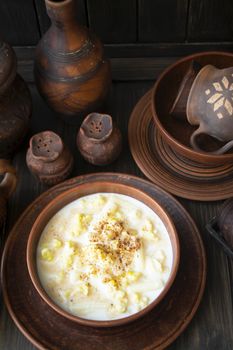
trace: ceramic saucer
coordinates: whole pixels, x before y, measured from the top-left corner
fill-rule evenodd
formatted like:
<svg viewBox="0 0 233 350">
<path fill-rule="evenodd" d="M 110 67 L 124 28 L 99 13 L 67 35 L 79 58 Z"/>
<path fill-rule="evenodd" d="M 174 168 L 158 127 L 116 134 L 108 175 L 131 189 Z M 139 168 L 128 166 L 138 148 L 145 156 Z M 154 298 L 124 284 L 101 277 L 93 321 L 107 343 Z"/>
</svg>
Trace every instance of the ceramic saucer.
<svg viewBox="0 0 233 350">
<path fill-rule="evenodd" d="M 149 91 L 139 100 L 132 113 L 129 121 L 128 134 L 130 147 L 133 158 L 141 170 L 151 181 L 173 194 L 181 197 L 195 200 L 212 201 L 228 198 L 232 196 L 233 190 L 233 164 L 227 164 L 215 166 L 211 165 L 204 166 L 179 155 L 168 145 L 163 140 L 157 130 L 151 114 L 151 91 Z"/>
</svg>

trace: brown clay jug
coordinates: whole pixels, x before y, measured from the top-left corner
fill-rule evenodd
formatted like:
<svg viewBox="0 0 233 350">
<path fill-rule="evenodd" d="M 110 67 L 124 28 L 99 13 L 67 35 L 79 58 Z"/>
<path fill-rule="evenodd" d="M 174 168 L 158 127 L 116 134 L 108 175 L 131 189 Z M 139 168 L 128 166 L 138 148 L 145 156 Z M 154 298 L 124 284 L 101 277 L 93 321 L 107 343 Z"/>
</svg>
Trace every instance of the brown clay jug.
<svg viewBox="0 0 233 350">
<path fill-rule="evenodd" d="M 109 61 L 104 58 L 103 53 L 103 47 L 100 41 L 84 27 L 77 24 L 75 4 L 75 0 L 45 0 L 47 12 L 51 20 L 51 26 L 42 38 L 39 43 L 36 50 L 35 65 L 34 69 L 35 79 L 38 89 L 49 105 L 56 111 L 71 117 L 65 117 L 66 121 L 71 122 L 76 121 L 71 116 L 81 116 L 97 109 L 103 102 L 109 89 L 111 81 L 110 66 Z"/>
<path fill-rule="evenodd" d="M 191 144 L 194 149 L 202 151 L 202 150 L 198 143 L 198 136 L 202 134 L 206 134 L 211 136 L 216 139 L 225 143 L 222 147 L 215 151 L 210 152 L 216 154 L 223 154 L 233 147 L 233 67 L 219 69 L 211 65 L 206 65 L 200 70 L 193 83 L 188 97 L 186 109 L 187 119 L 191 125 L 198 125 L 198 129 L 195 130 L 191 136 L 190 141 Z"/>
<path fill-rule="evenodd" d="M 14 167 L 10 164 L 8 160 L 2 159 L 0 159 L 0 173 L 2 180 L 0 183 L 0 228 L 3 224 L 6 216 L 6 206 L 8 197 L 9 197 L 14 190 L 15 189 L 17 180 Z"/>
</svg>

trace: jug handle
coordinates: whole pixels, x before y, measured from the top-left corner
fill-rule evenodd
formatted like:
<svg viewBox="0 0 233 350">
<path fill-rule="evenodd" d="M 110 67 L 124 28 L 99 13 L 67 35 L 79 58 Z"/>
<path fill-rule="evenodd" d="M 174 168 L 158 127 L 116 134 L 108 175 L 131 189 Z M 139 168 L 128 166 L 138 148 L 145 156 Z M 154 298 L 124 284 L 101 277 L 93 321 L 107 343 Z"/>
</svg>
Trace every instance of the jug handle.
<svg viewBox="0 0 233 350">
<path fill-rule="evenodd" d="M 5 159 L 0 159 L 0 174 L 5 174 L 3 179 L 1 183 L 0 184 L 0 193 L 7 199 L 12 193 L 15 190 L 17 182 L 16 172 L 15 168 L 11 165 L 10 161 Z"/>
<path fill-rule="evenodd" d="M 193 148 L 198 151 L 204 152 L 199 146 L 195 138 L 201 134 L 206 134 L 202 127 L 202 125 L 200 125 L 198 129 L 194 131 L 190 138 L 190 143 Z M 206 152 L 206 153 L 220 155 L 226 152 L 233 147 L 233 140 L 231 140 L 228 142 L 223 146 L 217 150 L 215 151 Z"/>
</svg>

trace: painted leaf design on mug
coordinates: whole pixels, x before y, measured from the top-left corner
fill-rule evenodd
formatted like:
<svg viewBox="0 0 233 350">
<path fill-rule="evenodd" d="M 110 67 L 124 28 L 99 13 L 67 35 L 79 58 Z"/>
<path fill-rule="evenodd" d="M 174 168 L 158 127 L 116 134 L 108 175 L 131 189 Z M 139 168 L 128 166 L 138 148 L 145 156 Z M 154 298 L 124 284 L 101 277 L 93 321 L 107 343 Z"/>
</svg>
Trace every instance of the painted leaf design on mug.
<svg viewBox="0 0 233 350">
<path fill-rule="evenodd" d="M 209 98 L 208 97 L 207 103 L 211 104 L 213 108 L 213 111 L 216 112 L 218 118 L 221 119 L 224 117 L 224 114 L 217 111 L 222 107 L 224 107 L 230 117 L 231 116 L 233 115 L 233 107 L 232 103 L 233 97 L 233 83 L 230 83 L 228 78 L 225 75 L 222 79 L 222 80 L 212 83 L 214 90 L 211 96 L 210 97 L 211 91 L 212 90 L 208 89 L 204 92 Z"/>
</svg>

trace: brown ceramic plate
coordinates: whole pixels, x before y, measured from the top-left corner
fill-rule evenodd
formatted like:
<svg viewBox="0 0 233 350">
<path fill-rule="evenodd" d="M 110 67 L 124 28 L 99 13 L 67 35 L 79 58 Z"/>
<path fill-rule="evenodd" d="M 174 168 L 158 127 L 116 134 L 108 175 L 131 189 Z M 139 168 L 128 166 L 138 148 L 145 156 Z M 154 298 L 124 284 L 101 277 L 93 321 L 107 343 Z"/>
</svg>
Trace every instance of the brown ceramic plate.
<svg viewBox="0 0 233 350">
<path fill-rule="evenodd" d="M 173 148 L 166 144 L 158 132 L 152 117 L 151 106 L 151 91 L 149 91 L 139 100 L 132 113 L 130 118 L 128 130 L 129 141 L 131 152 L 135 161 L 141 170 L 151 181 L 165 189 L 171 193 L 184 198 L 203 201 L 213 201 L 232 197 L 233 189 L 233 165 L 226 164 L 217 166 L 211 165 L 204 166 L 191 161 L 176 153 Z"/>
<path fill-rule="evenodd" d="M 206 258 L 201 238 L 194 222 L 187 212 L 174 198 L 158 187 L 144 180 L 125 174 L 111 174 L 103 173 L 82 176 L 69 180 L 54 187 L 40 196 L 25 210 L 12 230 L 10 234 L 5 247 L 2 261 L 1 274 L 3 286 L 3 294 L 6 305 L 11 316 L 19 329 L 37 348 L 54 350 L 61 349 L 71 350 L 100 349 L 122 350 L 163 349 L 175 340 L 187 326 L 193 317 L 200 303 L 204 290 L 206 275 Z M 29 232 L 36 218 L 45 206 L 54 198 L 63 192 L 80 184 L 94 182 L 96 181 L 111 181 L 136 187 L 149 195 L 164 207 L 173 220 L 179 236 L 181 256 L 179 268 L 176 278 L 170 290 L 161 303 L 145 316 L 127 325 L 111 328 L 94 328 L 83 326 L 66 319 L 47 306 L 35 289 L 28 273 L 26 262 L 26 249 Z"/>
</svg>

